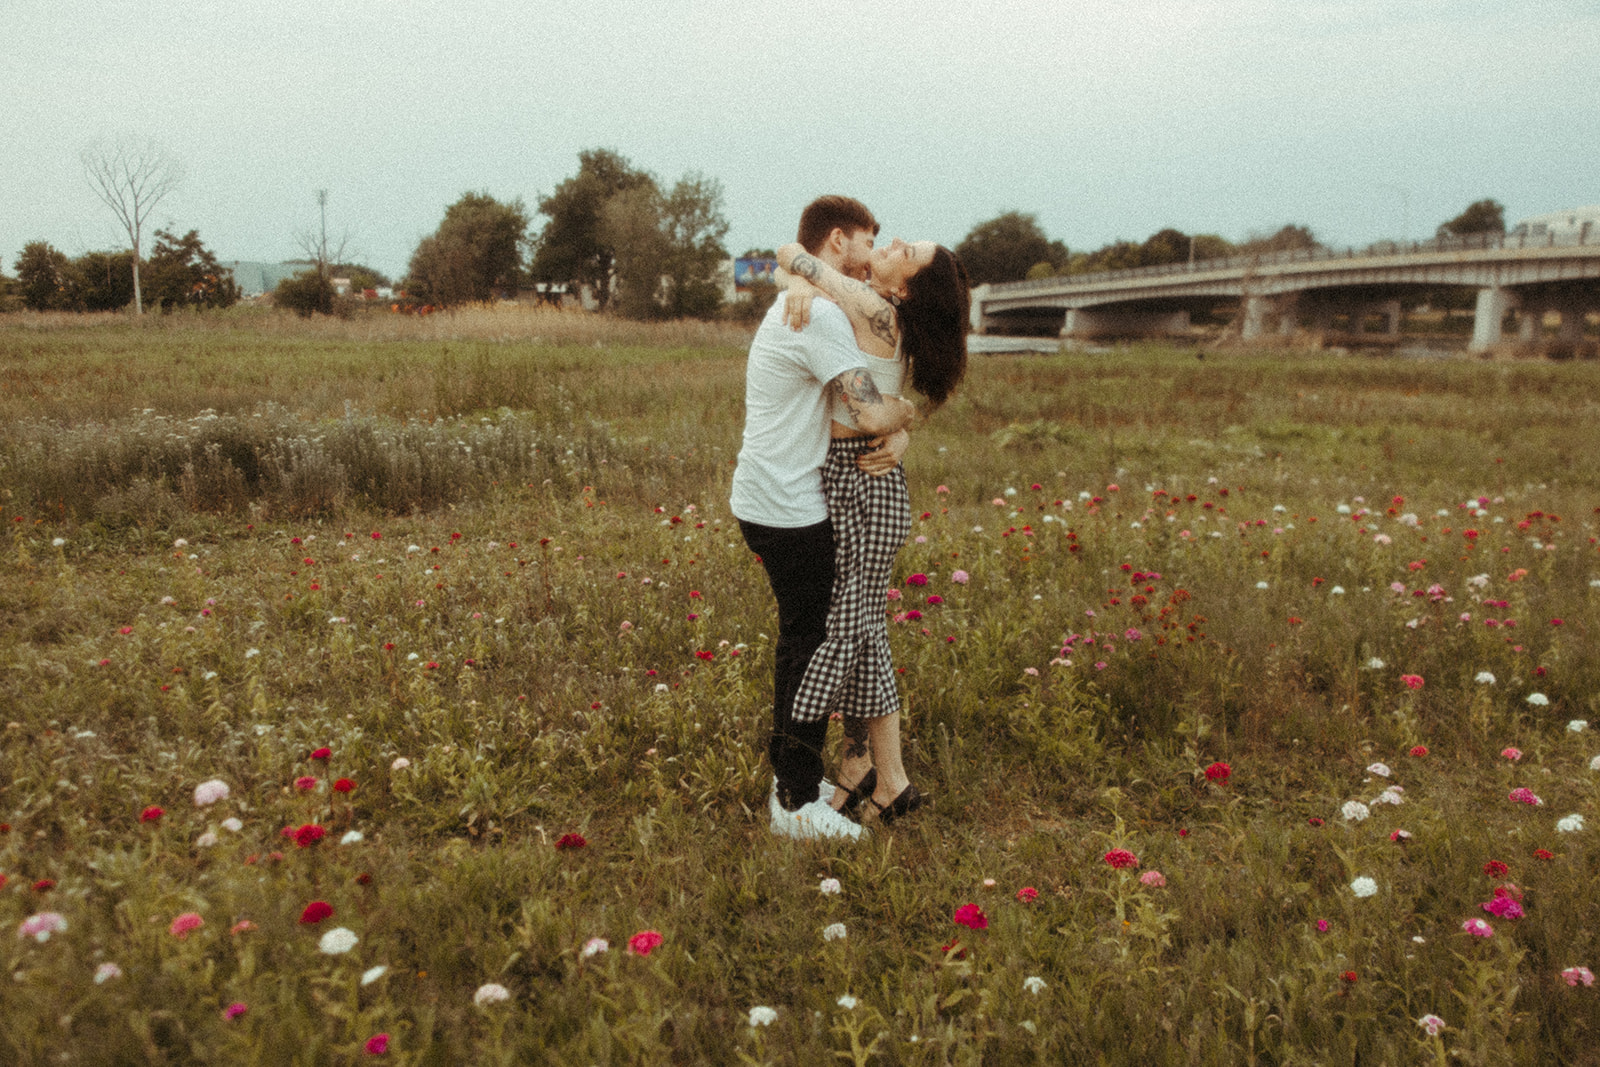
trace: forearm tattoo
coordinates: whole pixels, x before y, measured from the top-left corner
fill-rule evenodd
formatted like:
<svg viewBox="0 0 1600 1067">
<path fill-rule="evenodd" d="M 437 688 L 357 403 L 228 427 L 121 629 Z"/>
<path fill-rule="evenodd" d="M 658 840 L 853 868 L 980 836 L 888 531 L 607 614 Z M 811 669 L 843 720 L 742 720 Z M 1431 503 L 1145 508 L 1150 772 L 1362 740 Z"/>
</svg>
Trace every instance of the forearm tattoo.
<svg viewBox="0 0 1600 1067">
<path fill-rule="evenodd" d="M 833 387 L 853 419 L 858 422 L 863 409 L 868 406 L 882 406 L 884 400 L 867 369 L 863 366 L 844 372 L 833 380 Z"/>
<path fill-rule="evenodd" d="M 808 253 L 797 254 L 790 267 L 790 272 L 806 279 L 841 303 L 851 296 L 860 297 L 863 305 L 876 305 L 872 311 L 866 312 L 857 306 L 854 316 L 864 317 L 869 332 L 891 348 L 897 344 L 896 323 L 893 309 L 868 283 L 834 272 L 824 285 L 826 265 Z"/>
<path fill-rule="evenodd" d="M 806 253 L 800 253 L 794 259 L 790 267 L 791 272 L 810 281 L 815 282 L 821 277 L 823 264 L 818 260 Z"/>
<path fill-rule="evenodd" d="M 866 719 L 846 715 L 843 722 L 845 741 L 843 747 L 843 756 L 847 759 L 858 759 L 868 756 L 868 728 Z"/>
</svg>

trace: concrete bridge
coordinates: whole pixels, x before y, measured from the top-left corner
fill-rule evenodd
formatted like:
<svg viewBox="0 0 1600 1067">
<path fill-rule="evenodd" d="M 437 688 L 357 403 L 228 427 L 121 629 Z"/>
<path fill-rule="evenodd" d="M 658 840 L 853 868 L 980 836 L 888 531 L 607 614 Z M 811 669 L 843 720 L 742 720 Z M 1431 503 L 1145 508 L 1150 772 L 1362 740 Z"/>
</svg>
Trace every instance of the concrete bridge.
<svg viewBox="0 0 1600 1067">
<path fill-rule="evenodd" d="M 1484 351 L 1502 341 L 1506 317 L 1515 310 L 1520 340 L 1536 342 L 1546 313 L 1560 315 L 1559 339 L 1574 343 L 1582 341 L 1586 314 L 1600 312 L 1600 237 L 1584 230 L 1563 240 L 1494 235 L 1441 239 L 1408 245 L 1379 244 L 1363 251 L 1316 249 L 979 286 L 973 291 L 972 324 L 976 332 L 1004 332 L 1007 323 L 1037 322 L 1044 316 L 1065 315 L 1061 336 L 1082 338 L 1173 335 L 1187 332 L 1193 314 L 1221 303 L 1239 303 L 1239 334 L 1248 340 L 1303 330 L 1398 338 L 1403 297 L 1431 287 L 1461 286 L 1478 290 L 1471 351 Z"/>
</svg>

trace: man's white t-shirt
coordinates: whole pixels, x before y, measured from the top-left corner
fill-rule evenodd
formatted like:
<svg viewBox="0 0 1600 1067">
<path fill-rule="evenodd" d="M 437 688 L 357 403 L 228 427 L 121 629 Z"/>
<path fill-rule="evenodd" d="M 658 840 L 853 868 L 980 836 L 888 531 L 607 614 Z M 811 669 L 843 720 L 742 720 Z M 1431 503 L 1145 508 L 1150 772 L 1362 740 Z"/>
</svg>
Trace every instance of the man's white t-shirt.
<svg viewBox="0 0 1600 1067">
<path fill-rule="evenodd" d="M 809 325 L 798 333 L 783 323 L 783 299 L 776 300 L 758 329 L 747 360 L 746 417 L 743 441 L 732 480 L 730 502 L 733 515 L 744 521 L 779 528 L 796 528 L 820 523 L 828 517 L 820 476 L 830 442 L 830 419 L 826 385 L 843 372 L 866 365 L 866 357 L 858 347 L 847 317 L 837 305 L 819 298 L 813 305 Z"/>
</svg>

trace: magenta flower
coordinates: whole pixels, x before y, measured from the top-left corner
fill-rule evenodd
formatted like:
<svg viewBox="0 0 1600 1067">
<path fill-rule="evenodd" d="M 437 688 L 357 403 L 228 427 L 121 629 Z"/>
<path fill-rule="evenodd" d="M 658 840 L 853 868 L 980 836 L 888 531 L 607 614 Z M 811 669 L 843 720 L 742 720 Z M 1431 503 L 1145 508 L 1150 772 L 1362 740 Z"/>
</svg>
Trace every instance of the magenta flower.
<svg viewBox="0 0 1600 1067">
<path fill-rule="evenodd" d="M 248 1005 L 242 1002 L 233 1002 L 224 1009 L 223 1015 L 226 1021 L 231 1021 L 244 1015 L 248 1010 Z"/>
<path fill-rule="evenodd" d="M 1499 918 L 1518 919 L 1522 917 L 1524 913 L 1520 904 L 1510 896 L 1498 896 L 1480 906 L 1486 912 Z"/>
<path fill-rule="evenodd" d="M 1105 862 L 1115 869 L 1125 869 L 1137 867 L 1139 862 L 1136 856 L 1130 851 L 1121 848 L 1108 851 L 1103 857 Z"/>
<path fill-rule="evenodd" d="M 364 1052 L 368 1055 L 384 1055 L 387 1051 L 390 1039 L 388 1033 L 378 1033 L 369 1038 L 364 1045 Z"/>
<path fill-rule="evenodd" d="M 1481 938 L 1488 938 L 1494 936 L 1494 928 L 1484 919 L 1472 918 L 1463 922 L 1462 927 L 1463 931 Z"/>
<path fill-rule="evenodd" d="M 189 933 L 204 926 L 204 919 L 196 912 L 185 912 L 176 916 L 169 926 L 169 933 L 180 940 L 186 939 Z"/>
<path fill-rule="evenodd" d="M 1521 750 L 1515 747 L 1507 747 L 1501 751 L 1502 757 L 1513 762 L 1521 760 L 1523 754 Z"/>
<path fill-rule="evenodd" d="M 925 573 L 915 573 L 908 576 L 905 580 L 905 584 L 913 586 L 924 586 L 929 582 Z"/>
<path fill-rule="evenodd" d="M 987 917 L 978 904 L 974 903 L 967 903 L 958 908 L 953 915 L 953 921 L 957 924 L 976 930 L 986 929 L 988 925 Z"/>
<path fill-rule="evenodd" d="M 1508 793 L 1508 799 L 1515 802 L 1519 802 L 1535 806 L 1542 805 L 1543 801 L 1527 787 L 1520 787 Z"/>
<path fill-rule="evenodd" d="M 646 930 L 637 933 L 628 939 L 628 952 L 641 956 L 648 956 L 652 951 L 663 943 L 663 937 L 658 931 Z"/>
</svg>

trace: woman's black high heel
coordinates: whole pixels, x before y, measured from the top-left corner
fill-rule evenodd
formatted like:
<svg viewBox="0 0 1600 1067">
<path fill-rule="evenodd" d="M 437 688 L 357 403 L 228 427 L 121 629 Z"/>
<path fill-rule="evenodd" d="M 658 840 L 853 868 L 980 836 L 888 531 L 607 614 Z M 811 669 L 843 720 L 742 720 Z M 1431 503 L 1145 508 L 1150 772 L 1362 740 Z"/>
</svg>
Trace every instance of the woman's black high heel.
<svg viewBox="0 0 1600 1067">
<path fill-rule="evenodd" d="M 897 819 L 913 812 L 924 806 L 928 799 L 913 784 L 909 784 L 889 805 L 880 805 L 874 798 L 868 797 L 878 812 L 879 821 L 885 825 L 891 824 Z"/>
<path fill-rule="evenodd" d="M 860 806 L 864 800 L 870 799 L 876 787 L 877 777 L 876 768 L 871 768 L 856 785 L 848 790 L 847 798 L 839 810 L 843 814 L 853 819 L 859 820 L 857 816 Z"/>
</svg>

